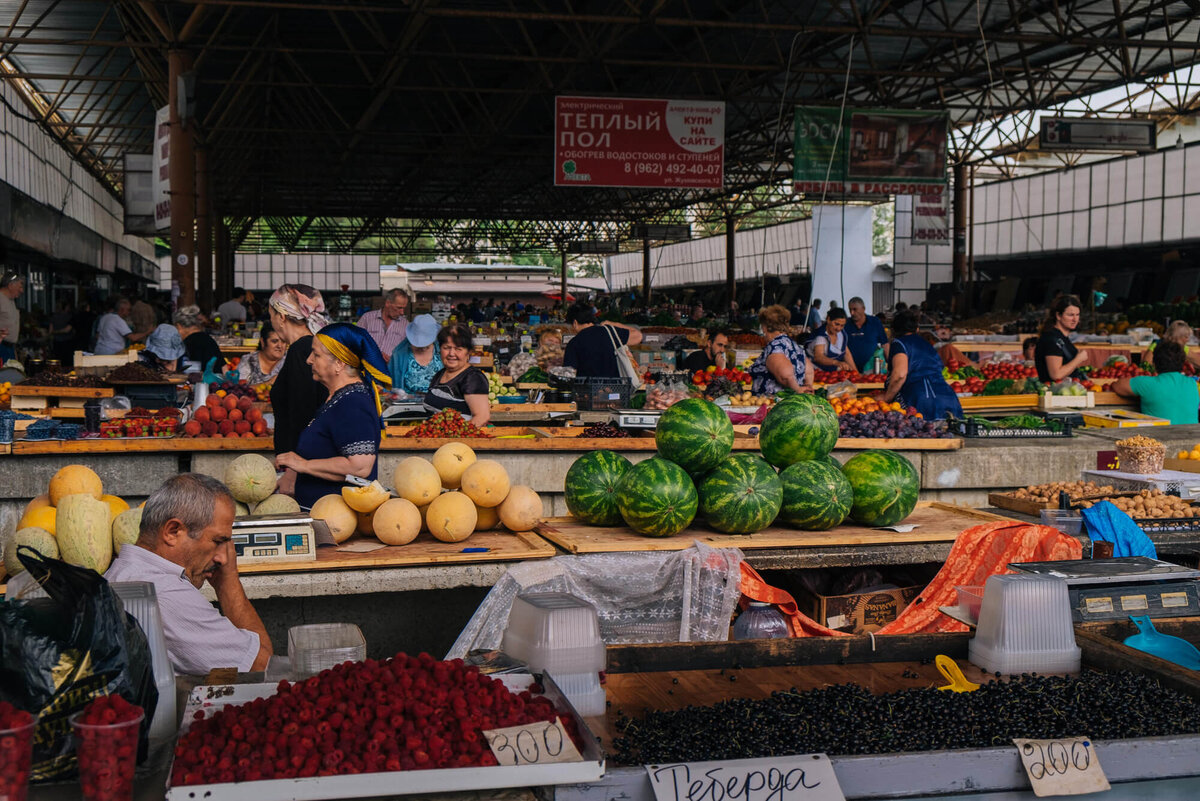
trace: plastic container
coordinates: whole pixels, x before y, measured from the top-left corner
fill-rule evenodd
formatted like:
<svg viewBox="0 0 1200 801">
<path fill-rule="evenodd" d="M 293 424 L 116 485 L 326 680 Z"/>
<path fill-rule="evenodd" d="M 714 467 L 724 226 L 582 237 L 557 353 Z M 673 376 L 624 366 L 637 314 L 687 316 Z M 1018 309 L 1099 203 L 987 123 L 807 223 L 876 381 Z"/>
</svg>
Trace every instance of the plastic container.
<svg viewBox="0 0 1200 801">
<path fill-rule="evenodd" d="M 76 745 L 83 801 L 128 801 L 133 796 L 133 781 L 138 751 L 138 736 L 144 714 L 140 714 L 134 719 L 119 723 L 95 725 L 82 723 L 79 719 L 83 713 L 77 713 L 69 718 Z"/>
<path fill-rule="evenodd" d="M 314 624 L 291 627 L 288 633 L 288 654 L 291 664 L 291 671 L 294 679 L 303 679 L 347 661 L 356 662 L 366 659 L 366 645 L 364 636 L 357 625 L 344 623 Z"/>
<path fill-rule="evenodd" d="M 147 637 L 151 651 L 152 671 L 158 694 L 158 698 L 148 732 L 150 740 L 171 739 L 177 733 L 175 675 L 167 646 L 163 624 L 154 586 L 151 582 L 114 582 L 111 586 L 127 612 L 135 617 Z"/>
<path fill-rule="evenodd" d="M 1068 590 L 1064 580 L 1049 575 L 1007 574 L 988 577 L 975 635 L 969 645 L 969 660 L 985 671 L 1011 675 L 1031 672 L 1046 673 L 1072 673 L 1080 671 L 1081 651 L 1075 641 Z"/>
<path fill-rule="evenodd" d="M 785 618 L 773 605 L 765 602 L 751 601 L 747 609 L 738 616 L 733 627 L 733 640 L 740 640 L 785 638 L 791 635 Z"/>
<path fill-rule="evenodd" d="M 572 674 L 547 673 L 553 681 L 562 691 L 573 707 L 581 716 L 590 717 L 604 715 L 607 708 L 606 692 L 600 682 L 599 674 L 595 672 Z"/>
<path fill-rule="evenodd" d="M 972 619 L 978 621 L 984 593 L 984 586 L 956 586 L 957 596 L 957 605 L 966 611 Z"/>
<path fill-rule="evenodd" d="M 1040 514 L 1042 524 L 1053 527 L 1065 534 L 1072 535 L 1077 535 L 1081 533 L 1083 520 L 1082 516 L 1077 510 L 1043 509 Z"/>
<path fill-rule="evenodd" d="M 8 729 L 0 728 L 0 798 L 9 801 L 26 801 L 31 763 L 33 735 L 37 724 L 36 719 L 32 719 L 23 726 Z"/>
<path fill-rule="evenodd" d="M 591 604 L 566 592 L 520 594 L 514 599 L 502 643 L 503 652 L 526 663 L 532 672 L 550 672 L 553 676 L 600 672 L 606 667 L 605 645 L 600 635 L 597 611 Z"/>
</svg>

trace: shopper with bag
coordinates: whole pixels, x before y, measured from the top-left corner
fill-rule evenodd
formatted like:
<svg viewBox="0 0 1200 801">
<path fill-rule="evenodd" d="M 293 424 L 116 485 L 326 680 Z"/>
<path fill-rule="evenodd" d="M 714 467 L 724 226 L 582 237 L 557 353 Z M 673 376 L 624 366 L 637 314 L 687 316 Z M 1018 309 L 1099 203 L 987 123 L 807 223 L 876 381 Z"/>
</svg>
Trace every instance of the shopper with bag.
<svg viewBox="0 0 1200 801">
<path fill-rule="evenodd" d="M 633 378 L 638 374 L 627 346 L 641 344 L 643 336 L 637 328 L 614 322 L 596 323 L 595 311 L 587 303 L 577 303 L 568 310 L 567 321 L 573 327 L 574 337 L 566 346 L 563 359 L 563 366 L 575 368 L 577 378 L 632 378 L 635 387 L 642 382 Z"/>
</svg>

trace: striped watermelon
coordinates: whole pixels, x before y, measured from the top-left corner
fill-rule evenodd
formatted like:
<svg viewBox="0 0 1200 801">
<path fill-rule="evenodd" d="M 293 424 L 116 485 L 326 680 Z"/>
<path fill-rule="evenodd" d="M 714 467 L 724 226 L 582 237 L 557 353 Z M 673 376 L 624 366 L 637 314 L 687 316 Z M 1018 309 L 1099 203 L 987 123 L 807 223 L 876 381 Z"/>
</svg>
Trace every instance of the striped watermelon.
<svg viewBox="0 0 1200 801">
<path fill-rule="evenodd" d="M 854 456 L 843 467 L 843 471 L 853 490 L 853 505 L 849 516 L 857 522 L 872 526 L 884 526 L 893 525 L 905 519 L 914 509 L 918 499 L 920 485 L 919 474 L 909 461 L 894 451 L 882 449 L 864 451 Z"/>
<path fill-rule="evenodd" d="M 661 416 L 655 432 L 656 447 L 661 456 L 681 466 L 692 475 L 701 475 L 721 463 L 731 452 L 734 436 L 733 426 L 727 415 L 720 407 L 708 400 L 697 398 L 689 398 L 673 404 Z"/>
<path fill-rule="evenodd" d="M 698 504 L 697 492 L 690 475 L 675 463 L 659 457 L 654 457 L 631 467 L 617 485 L 616 500 L 621 516 L 630 527 L 640 534 L 653 537 L 669 537 L 685 529 L 694 519 Z"/>
<path fill-rule="evenodd" d="M 565 498 L 568 509 L 572 515 L 586 523 L 594 525 L 615 525 L 620 523 L 622 518 L 616 502 L 616 487 L 620 479 L 631 467 L 630 460 L 610 450 L 598 450 L 581 455 L 569 469 L 565 478 Z"/>
<path fill-rule="evenodd" d="M 766 528 L 772 524 L 779 512 L 783 497 L 783 488 L 775 469 L 759 456 L 751 454 L 739 454 L 731 457 L 708 473 L 698 485 L 699 509 L 711 526 L 719 531 L 732 534 L 749 534 Z"/>
<path fill-rule="evenodd" d="M 823 457 L 819 457 L 810 461 L 817 461 L 826 464 L 841 473 L 842 464 L 830 454 Z"/>
<path fill-rule="evenodd" d="M 780 473 L 783 491 L 783 502 L 779 518 L 787 523 L 803 530 L 820 531 L 827 530 L 841 524 L 850 512 L 853 501 L 853 491 L 850 483 L 840 470 L 831 466 L 822 459 L 794 463 Z"/>
<path fill-rule="evenodd" d="M 832 406 L 824 399 L 811 394 L 797 394 L 776 404 L 765 417 L 759 431 L 760 448 L 767 461 L 779 468 L 784 468 L 799 461 L 812 460 L 830 453 L 837 441 L 839 428 L 837 415 Z"/>
</svg>

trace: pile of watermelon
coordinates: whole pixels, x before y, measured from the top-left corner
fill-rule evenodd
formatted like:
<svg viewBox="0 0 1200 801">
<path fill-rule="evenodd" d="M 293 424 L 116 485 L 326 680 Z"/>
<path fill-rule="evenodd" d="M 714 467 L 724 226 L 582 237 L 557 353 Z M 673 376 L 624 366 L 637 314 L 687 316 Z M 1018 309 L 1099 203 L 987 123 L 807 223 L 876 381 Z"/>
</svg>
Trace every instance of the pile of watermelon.
<svg viewBox="0 0 1200 801">
<path fill-rule="evenodd" d="M 568 471 L 565 482 L 566 502 L 571 514 L 587 524 L 608 526 L 623 523 L 646 537 L 670 537 L 688 528 L 699 513 L 711 528 L 729 534 L 752 534 L 778 521 L 801 530 L 828 530 L 848 519 L 864 525 L 883 526 L 899 523 L 914 510 L 919 490 L 918 473 L 906 459 L 891 450 L 865 450 L 841 466 L 831 455 L 839 430 L 837 413 L 825 399 L 811 395 L 795 395 L 778 402 L 762 422 L 759 433 L 761 454 L 732 453 L 734 429 L 723 409 L 708 400 L 694 397 L 675 404 L 663 413 L 655 433 L 657 455 L 636 465 L 612 451 L 594 451 L 580 456 Z"/>
</svg>

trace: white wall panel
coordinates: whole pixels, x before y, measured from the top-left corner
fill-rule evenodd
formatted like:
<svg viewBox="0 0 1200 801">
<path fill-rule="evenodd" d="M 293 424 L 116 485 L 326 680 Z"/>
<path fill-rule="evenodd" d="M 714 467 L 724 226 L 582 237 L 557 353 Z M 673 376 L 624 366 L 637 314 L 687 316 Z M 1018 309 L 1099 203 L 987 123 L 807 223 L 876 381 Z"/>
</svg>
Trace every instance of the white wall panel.
<svg viewBox="0 0 1200 801">
<path fill-rule="evenodd" d="M 1108 170 L 1109 166 L 1106 162 L 1090 166 L 1090 193 L 1088 197 L 1088 207 L 1093 208 L 1105 205 L 1109 202 L 1108 191 Z"/>
<path fill-rule="evenodd" d="M 1105 204 L 1117 204 L 1129 199 L 1141 199 L 1140 193 L 1136 198 L 1130 198 L 1126 179 L 1127 173 L 1125 160 L 1117 160 L 1109 163 L 1107 199 Z"/>
<path fill-rule="evenodd" d="M 1046 188 L 1045 176 L 1037 176 L 1028 181 L 1028 206 L 1026 210 L 1027 215 L 1031 217 L 1036 217 L 1045 213 L 1044 199 Z"/>
<path fill-rule="evenodd" d="M 1149 243 L 1157 243 L 1163 241 L 1163 214 L 1164 202 L 1161 198 L 1147 200 L 1143 205 L 1143 234 L 1142 241 Z"/>
<path fill-rule="evenodd" d="M 1184 190 L 1184 175 L 1186 150 L 1172 149 L 1167 151 L 1163 154 L 1164 168 L 1164 197 L 1181 196 Z"/>
<path fill-rule="evenodd" d="M 1105 209 L 1106 225 L 1101 243 L 1111 248 L 1119 248 L 1125 244 L 1124 233 L 1124 224 L 1125 220 L 1122 206 L 1112 206 Z"/>
<path fill-rule="evenodd" d="M 1125 244 L 1141 244 L 1144 240 L 1143 217 L 1145 203 L 1138 202 L 1125 205 L 1124 227 L 1123 234 Z M 1119 206 L 1113 211 L 1119 211 Z"/>
<path fill-rule="evenodd" d="M 1129 201 L 1142 199 L 1146 197 L 1145 182 L 1145 165 L 1142 159 L 1133 159 L 1124 162 L 1126 170 L 1126 181 L 1125 200 Z"/>
<path fill-rule="evenodd" d="M 1200 195 L 1186 195 L 1184 199 L 1183 219 L 1182 234 L 1181 238 L 1188 239 L 1200 236 Z"/>
<path fill-rule="evenodd" d="M 1162 232 L 1162 242 L 1174 242 L 1183 239 L 1183 199 L 1179 197 L 1172 197 L 1168 196 L 1163 201 Z"/>
</svg>

